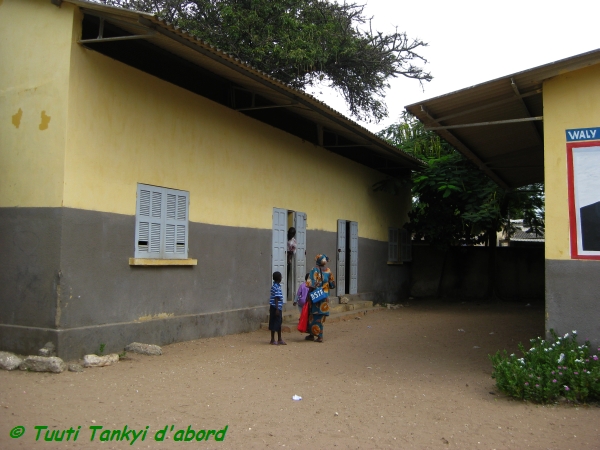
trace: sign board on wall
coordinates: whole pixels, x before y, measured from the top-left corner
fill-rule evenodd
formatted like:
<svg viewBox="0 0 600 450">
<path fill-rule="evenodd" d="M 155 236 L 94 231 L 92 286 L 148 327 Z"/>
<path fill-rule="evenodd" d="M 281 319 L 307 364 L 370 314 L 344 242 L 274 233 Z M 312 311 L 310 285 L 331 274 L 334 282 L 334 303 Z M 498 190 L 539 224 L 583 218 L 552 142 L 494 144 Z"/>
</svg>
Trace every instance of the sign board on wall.
<svg viewBox="0 0 600 450">
<path fill-rule="evenodd" d="M 566 130 L 567 152 L 568 186 L 570 230 L 571 258 L 576 259 L 593 259 L 600 260 L 600 127 L 594 128 L 571 129 Z"/>
</svg>

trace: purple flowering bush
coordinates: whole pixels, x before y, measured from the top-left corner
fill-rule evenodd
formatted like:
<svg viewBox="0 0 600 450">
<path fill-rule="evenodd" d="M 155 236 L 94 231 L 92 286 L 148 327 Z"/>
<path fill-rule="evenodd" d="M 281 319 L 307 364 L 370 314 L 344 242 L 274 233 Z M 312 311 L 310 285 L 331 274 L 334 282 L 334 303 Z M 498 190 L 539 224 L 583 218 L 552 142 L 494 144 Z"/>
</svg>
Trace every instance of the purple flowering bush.
<svg viewBox="0 0 600 450">
<path fill-rule="evenodd" d="M 492 378 L 496 379 L 496 384 L 499 390 L 515 398 L 542 403 L 552 402 L 560 397 L 564 397 L 572 401 L 583 402 L 600 399 L 600 348 L 594 349 L 590 348 L 590 342 L 586 340 L 583 345 L 577 345 L 577 331 L 560 336 L 550 329 L 551 340 L 546 341 L 540 337 L 530 340 L 531 348 L 527 351 L 523 345 L 519 343 L 519 349 L 523 356 L 519 358 L 514 354 L 509 355 L 505 350 L 489 356 L 493 366 Z"/>
</svg>

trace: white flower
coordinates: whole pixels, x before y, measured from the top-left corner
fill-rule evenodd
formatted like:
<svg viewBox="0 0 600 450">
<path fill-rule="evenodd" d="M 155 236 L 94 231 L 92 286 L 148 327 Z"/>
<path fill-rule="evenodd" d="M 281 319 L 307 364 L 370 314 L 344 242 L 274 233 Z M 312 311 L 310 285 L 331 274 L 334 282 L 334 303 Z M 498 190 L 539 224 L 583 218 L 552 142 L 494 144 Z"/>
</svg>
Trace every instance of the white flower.
<svg viewBox="0 0 600 450">
<path fill-rule="evenodd" d="M 569 333 L 566 333 L 564 336 L 564 338 L 567 338 L 569 335 Z"/>
<path fill-rule="evenodd" d="M 558 358 L 558 363 L 561 363 L 564 359 L 564 355 L 565 357 L 564 353 L 561 353 L 559 359 Z"/>
<path fill-rule="evenodd" d="M 535 350 L 535 349 L 533 346 L 530 350 L 530 352 L 536 351 Z"/>
<path fill-rule="evenodd" d="M 544 348 L 544 351 L 547 352 L 548 352 L 548 348 Z"/>
<path fill-rule="evenodd" d="M 576 330 L 572 330 L 572 334 L 576 335 L 577 333 L 577 331 Z"/>
<path fill-rule="evenodd" d="M 515 356 L 515 355 L 514 353 L 509 356 L 513 357 Z"/>
</svg>

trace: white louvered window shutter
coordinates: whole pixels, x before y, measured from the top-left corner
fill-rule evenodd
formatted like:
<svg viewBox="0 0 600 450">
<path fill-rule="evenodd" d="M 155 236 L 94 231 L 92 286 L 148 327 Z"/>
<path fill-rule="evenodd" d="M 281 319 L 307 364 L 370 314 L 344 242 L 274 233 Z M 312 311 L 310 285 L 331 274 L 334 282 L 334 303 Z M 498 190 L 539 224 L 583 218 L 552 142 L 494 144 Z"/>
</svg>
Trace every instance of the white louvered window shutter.
<svg viewBox="0 0 600 450">
<path fill-rule="evenodd" d="M 189 192 L 181 191 L 149 185 L 138 184 L 136 210 L 135 258 L 168 259 L 186 259 L 188 254 L 188 224 Z"/>
<path fill-rule="evenodd" d="M 411 237 L 406 229 L 401 229 L 400 232 L 401 254 L 401 261 L 406 262 L 412 261 L 412 248 Z"/>
<path fill-rule="evenodd" d="M 188 216 L 189 192 L 165 189 L 166 203 L 165 232 L 165 237 L 164 258 L 169 259 L 183 259 L 187 258 L 188 250 Z"/>
<path fill-rule="evenodd" d="M 388 230 L 388 262 L 399 262 L 398 253 L 399 249 L 398 234 L 398 228 L 390 227 Z"/>
<path fill-rule="evenodd" d="M 161 232 L 162 224 L 162 193 L 163 189 L 158 187 L 138 184 L 137 194 L 136 215 L 135 258 L 159 258 L 160 254 L 162 234 Z"/>
</svg>

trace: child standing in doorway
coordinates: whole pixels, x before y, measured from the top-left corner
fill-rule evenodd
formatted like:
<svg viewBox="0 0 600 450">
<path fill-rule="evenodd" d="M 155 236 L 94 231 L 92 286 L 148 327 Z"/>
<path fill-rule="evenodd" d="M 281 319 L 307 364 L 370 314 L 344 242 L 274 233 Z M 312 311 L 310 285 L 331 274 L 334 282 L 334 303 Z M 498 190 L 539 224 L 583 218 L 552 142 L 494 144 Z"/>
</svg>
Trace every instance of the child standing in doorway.
<svg viewBox="0 0 600 450">
<path fill-rule="evenodd" d="M 302 283 L 299 287 L 296 296 L 296 298 L 293 304 L 295 306 L 297 305 L 300 313 L 301 315 L 309 290 L 309 289 L 306 285 L 306 283 Z M 310 274 L 308 272 L 305 276 L 305 281 L 308 280 Z"/>
<path fill-rule="evenodd" d="M 283 300 L 283 296 L 280 283 L 281 283 L 282 277 L 281 273 L 277 271 L 273 273 L 273 284 L 271 288 L 269 302 L 270 306 L 269 311 L 269 329 L 271 332 L 271 338 L 270 345 L 288 345 L 282 340 L 281 333 Z M 276 331 L 278 335 L 278 340 L 275 342 L 274 335 Z"/>
</svg>

